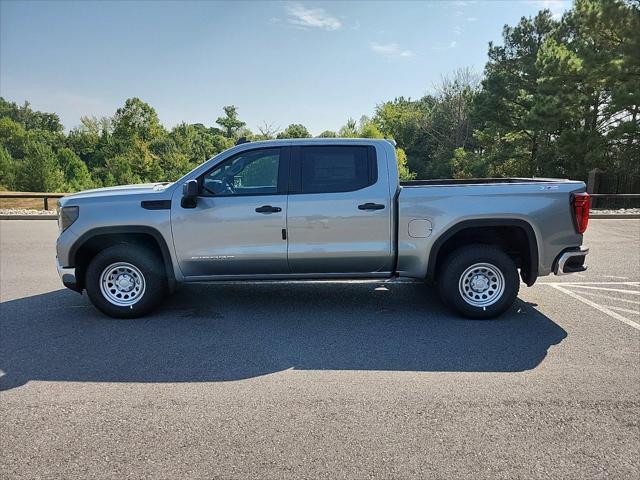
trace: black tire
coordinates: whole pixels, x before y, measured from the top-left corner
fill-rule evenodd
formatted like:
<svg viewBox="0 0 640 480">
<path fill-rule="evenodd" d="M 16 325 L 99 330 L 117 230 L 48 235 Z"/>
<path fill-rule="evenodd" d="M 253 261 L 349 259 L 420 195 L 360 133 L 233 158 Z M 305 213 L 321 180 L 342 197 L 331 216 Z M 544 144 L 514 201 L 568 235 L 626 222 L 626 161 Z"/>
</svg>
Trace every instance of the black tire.
<svg viewBox="0 0 640 480">
<path fill-rule="evenodd" d="M 465 317 L 472 319 L 488 319 L 497 317 L 510 308 L 518 295 L 520 281 L 515 263 L 504 251 L 497 247 L 482 245 L 470 245 L 458 249 L 447 256 L 439 271 L 437 281 L 439 294 L 444 304 L 451 308 Z M 475 279 L 480 289 L 471 288 Z M 483 264 L 490 267 L 483 270 Z M 504 284 L 504 289 L 500 288 L 500 284 Z M 487 290 L 480 291 L 483 287 Z M 488 304 L 482 302 L 494 302 Z M 461 280 L 462 275 L 466 277 Z"/>
<path fill-rule="evenodd" d="M 102 312 L 111 317 L 125 319 L 137 318 L 146 314 L 159 305 L 162 300 L 167 289 L 166 278 L 162 261 L 152 251 L 140 246 L 129 244 L 117 244 L 98 253 L 91 261 L 87 269 L 85 279 L 85 288 L 90 299 L 94 306 Z M 131 305 L 117 305 L 113 303 L 106 297 L 101 288 L 101 277 L 106 268 L 121 262 L 132 265 L 142 274 L 144 288 L 139 291 L 139 295 Z M 115 289 L 110 289 L 107 283 L 106 289 L 111 291 L 113 296 L 120 293 Z M 132 278 L 137 278 L 137 273 L 132 273 Z M 130 294 L 125 293 L 125 297 Z"/>
</svg>

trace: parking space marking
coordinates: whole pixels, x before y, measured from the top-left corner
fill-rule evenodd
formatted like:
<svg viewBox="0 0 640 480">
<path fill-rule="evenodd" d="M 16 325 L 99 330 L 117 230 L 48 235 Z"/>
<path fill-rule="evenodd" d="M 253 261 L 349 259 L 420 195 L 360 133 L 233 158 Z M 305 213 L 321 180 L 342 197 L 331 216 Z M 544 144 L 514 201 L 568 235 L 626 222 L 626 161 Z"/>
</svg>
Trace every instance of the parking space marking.
<svg viewBox="0 0 640 480">
<path fill-rule="evenodd" d="M 608 306 L 608 308 L 618 311 L 632 314 L 636 315 L 640 315 L 640 309 L 638 310 L 632 310 L 620 307 L 612 306 Z"/>
<path fill-rule="evenodd" d="M 607 281 L 603 282 L 592 281 L 588 282 L 541 282 L 541 283 L 553 285 L 617 285 L 621 286 L 625 285 L 636 286 L 640 286 L 640 281 L 630 281 L 624 282 L 616 281 L 618 282 Z"/>
<path fill-rule="evenodd" d="M 613 297 L 610 295 L 601 295 L 597 293 L 591 291 L 587 291 L 589 292 L 580 292 L 581 295 L 586 295 L 590 297 L 606 298 L 608 300 L 613 300 L 617 302 L 632 303 L 635 305 L 640 305 L 640 302 L 637 300 L 630 300 L 625 298 Z"/>
<path fill-rule="evenodd" d="M 591 291 L 585 292 L 579 289 L 580 295 L 570 289 L 574 287 L 599 291 L 612 292 L 623 294 L 639 295 L 640 292 L 635 290 L 608 288 L 610 287 L 598 287 L 594 285 L 613 285 L 639 287 L 640 282 L 550 282 L 544 283 L 569 296 L 588 305 L 613 318 L 640 331 L 640 324 L 620 314 L 619 312 L 638 314 L 638 312 L 616 306 L 605 305 L 601 305 L 590 299 L 580 294 L 588 294 L 592 293 Z M 614 302 L 624 301 L 629 302 L 629 300 L 609 296 L 605 296 Z"/>
<path fill-rule="evenodd" d="M 580 293 L 583 295 L 588 295 L 586 296 L 592 297 L 605 298 L 609 300 L 613 300 L 619 302 L 629 303 L 633 304 L 640 305 L 640 301 L 625 299 L 612 296 L 599 294 L 592 291 L 581 291 Z"/>
<path fill-rule="evenodd" d="M 593 290 L 622 293 L 634 295 L 640 295 L 640 291 L 627 290 L 623 289 L 618 289 L 602 287 L 588 286 L 587 285 L 573 284 L 572 287 L 577 288 Z"/>
</svg>

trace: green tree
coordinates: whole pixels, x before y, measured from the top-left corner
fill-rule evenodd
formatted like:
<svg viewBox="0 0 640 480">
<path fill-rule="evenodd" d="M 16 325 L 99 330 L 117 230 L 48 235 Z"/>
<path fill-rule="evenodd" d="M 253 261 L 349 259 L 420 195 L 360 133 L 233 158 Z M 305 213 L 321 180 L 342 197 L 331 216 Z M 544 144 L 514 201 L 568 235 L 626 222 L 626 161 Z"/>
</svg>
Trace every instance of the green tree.
<svg viewBox="0 0 640 480">
<path fill-rule="evenodd" d="M 306 138 L 311 138 L 311 134 L 308 131 L 303 125 L 299 124 L 291 124 L 284 130 L 277 135 L 277 139 L 283 139 Z"/>
<path fill-rule="evenodd" d="M 400 97 L 388 102 L 378 105 L 373 120 L 384 137 L 395 140 L 397 146 L 406 152 L 408 168 L 417 173 L 418 178 L 424 178 L 426 166 L 429 162 L 434 148 L 434 142 L 429 139 L 425 131 L 424 127 L 428 120 L 435 100 L 433 96 L 426 96 L 418 100 L 412 100 L 408 98 Z"/>
<path fill-rule="evenodd" d="M 161 177 L 154 180 L 174 181 L 192 169 L 195 165 L 190 162 L 190 156 L 200 153 L 193 150 L 194 144 L 189 145 L 190 148 L 180 148 L 171 136 L 167 136 L 156 140 L 150 144 L 150 150 L 154 156 L 158 159 L 159 168 Z M 204 158 L 197 162 L 201 164 Z"/>
<path fill-rule="evenodd" d="M 550 176 L 585 178 L 589 169 L 596 167 L 613 171 L 638 172 L 640 151 L 640 63 L 640 10 L 637 2 L 618 0 L 576 0 L 574 7 L 558 22 L 545 9 L 533 18 L 523 18 L 517 26 L 504 28 L 504 46 L 490 46 L 483 87 L 476 103 L 476 115 L 481 124 L 474 136 L 480 144 L 478 149 L 487 164 L 491 175 Z"/>
<path fill-rule="evenodd" d="M 356 132 L 357 137 L 364 138 L 383 139 L 384 136 L 375 123 L 367 116 L 364 116 L 360 119 L 358 128 Z"/>
<path fill-rule="evenodd" d="M 96 176 L 105 186 L 115 183 L 146 182 L 163 180 L 164 175 L 159 156 L 154 153 L 152 146 L 163 140 L 167 136 L 167 132 L 161 124 L 154 108 L 137 98 L 126 99 L 124 106 L 118 109 L 112 120 L 110 127 L 113 133 L 102 131 L 100 138 L 100 150 L 94 170 Z M 90 121 L 84 128 L 95 135 L 96 129 Z"/>
<path fill-rule="evenodd" d="M 59 133 L 63 131 L 63 127 L 57 114 L 35 111 L 32 110 L 29 102 L 25 102 L 22 106 L 18 106 L 15 102 L 7 102 L 4 98 L 0 97 L 0 118 L 8 118 L 20 124 L 27 130 L 37 129 L 44 130 L 55 133 Z"/>
<path fill-rule="evenodd" d="M 15 187 L 15 182 L 16 162 L 15 162 L 6 148 L 0 145 L 0 190 L 11 190 Z"/>
<path fill-rule="evenodd" d="M 237 112 L 237 107 L 232 105 L 223 107 L 225 113 L 225 117 L 218 117 L 215 122 L 222 127 L 224 132 L 225 137 L 230 139 L 235 138 L 236 134 L 240 129 L 246 125 L 246 123 L 239 120 Z"/>
<path fill-rule="evenodd" d="M 402 148 L 396 148 L 396 155 L 398 168 L 399 178 L 402 181 L 408 181 L 416 179 L 416 173 L 410 171 L 407 165 L 407 159 L 406 154 Z"/>
<path fill-rule="evenodd" d="M 113 120 L 113 136 L 120 141 L 127 142 L 131 142 L 136 139 L 148 142 L 156 138 L 165 134 L 165 129 L 160 123 L 157 113 L 153 107 L 136 97 L 125 100 L 125 105 L 117 110 Z"/>
<path fill-rule="evenodd" d="M 453 178 L 484 178 L 488 176 L 489 172 L 489 166 L 483 158 L 479 154 L 465 150 L 463 147 L 459 147 L 454 150 L 452 160 Z M 493 175 L 497 177 L 502 175 Z"/>
<path fill-rule="evenodd" d="M 24 157 L 24 150 L 27 137 L 27 133 L 24 127 L 19 123 L 8 117 L 0 117 L 0 143 L 9 153 L 13 158 L 20 159 Z"/>
<path fill-rule="evenodd" d="M 595 167 L 629 173 L 640 169 L 637 159 L 640 154 L 640 84 L 640 43 L 638 32 L 640 28 L 640 9 L 629 2 L 609 0 L 605 1 L 578 0 L 572 10 L 564 17 L 557 35 L 546 40 L 538 55 L 536 65 L 541 71 L 539 104 L 534 106 L 533 113 L 552 135 L 549 145 L 554 168 L 548 168 L 546 174 L 584 178 L 587 171 Z"/>
<path fill-rule="evenodd" d="M 64 186 L 64 175 L 56 157 L 53 151 L 49 145 L 42 143 L 31 141 L 25 145 L 25 158 L 18 165 L 16 173 L 16 188 L 25 191 L 48 192 L 54 192 L 61 191 Z"/>
<path fill-rule="evenodd" d="M 258 134 L 254 135 L 252 139 L 256 141 L 265 140 L 270 140 L 275 138 L 279 130 L 279 127 L 275 127 L 273 123 L 267 123 L 266 120 L 263 124 L 258 127 Z"/>
<path fill-rule="evenodd" d="M 80 125 L 72 129 L 67 136 L 65 144 L 68 148 L 75 152 L 90 170 L 104 166 L 107 156 L 113 148 L 112 129 L 112 119 L 108 117 L 99 118 L 82 116 Z"/>
<path fill-rule="evenodd" d="M 231 146 L 231 142 L 220 134 L 216 134 L 201 124 L 191 124 L 181 123 L 172 129 L 168 137 L 173 141 L 175 150 L 185 155 L 189 164 L 194 167 L 222 151 Z"/>
<path fill-rule="evenodd" d="M 422 129 L 426 137 L 430 140 L 431 148 L 428 153 L 428 161 L 425 167 L 426 176 L 436 178 L 457 176 L 455 163 L 456 153 L 459 149 L 475 151 L 477 147 L 477 143 L 473 133 L 473 128 L 476 121 L 473 115 L 474 105 L 479 89 L 479 82 L 477 76 L 468 69 L 459 69 L 449 76 L 444 76 L 438 85 L 436 95 L 428 114 L 423 121 Z"/>
<path fill-rule="evenodd" d="M 319 136 L 318 134 L 318 138 L 337 138 L 338 136 L 336 132 L 334 131 L 328 130 L 323 131 Z"/>
<path fill-rule="evenodd" d="M 89 189 L 95 186 L 85 162 L 70 149 L 65 147 L 58 150 L 58 162 L 64 174 L 65 190 L 69 192 L 74 192 Z"/>
<path fill-rule="evenodd" d="M 358 138 L 358 133 L 357 124 L 355 120 L 351 118 L 349 118 L 346 123 L 346 124 L 341 127 L 338 132 L 338 136 L 342 138 Z"/>
<path fill-rule="evenodd" d="M 420 178 L 434 178 L 451 177 L 454 173 L 453 161 L 454 151 L 458 148 L 476 149 L 476 141 L 473 135 L 473 126 L 475 121 L 473 114 L 475 101 L 478 94 L 479 84 L 477 77 L 467 69 L 461 69 L 448 76 L 443 77 L 436 89 L 435 95 L 427 95 L 418 100 L 413 100 L 401 97 L 378 106 L 372 123 L 382 137 L 394 139 L 399 147 L 406 152 L 408 168 Z M 371 124 L 362 120 L 358 136 L 377 136 L 376 130 L 367 132 Z"/>
<path fill-rule="evenodd" d="M 485 68 L 485 78 L 482 83 L 483 89 L 476 104 L 476 113 L 483 121 L 483 134 L 477 138 L 483 139 L 482 147 L 489 162 L 500 170 L 509 165 L 514 167 L 508 174 L 525 173 L 529 176 L 541 175 L 546 169 L 547 164 L 550 160 L 547 149 L 551 136 L 538 108 L 544 100 L 540 90 L 541 73 L 537 59 L 547 40 L 552 39 L 558 32 L 559 22 L 555 21 L 548 10 L 543 10 L 533 18 L 522 18 L 516 27 L 505 26 L 503 32 L 503 45 L 489 44 L 489 60 Z"/>
<path fill-rule="evenodd" d="M 117 185 L 142 183 L 143 179 L 133 171 L 131 157 L 127 154 L 123 154 L 107 159 L 104 171 L 104 185 Z"/>
</svg>

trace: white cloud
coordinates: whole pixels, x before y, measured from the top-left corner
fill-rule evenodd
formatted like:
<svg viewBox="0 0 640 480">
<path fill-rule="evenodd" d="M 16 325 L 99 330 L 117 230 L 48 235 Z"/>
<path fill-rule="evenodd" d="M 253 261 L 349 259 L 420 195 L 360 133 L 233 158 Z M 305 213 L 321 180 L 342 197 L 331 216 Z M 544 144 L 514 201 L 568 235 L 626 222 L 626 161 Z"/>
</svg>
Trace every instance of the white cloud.
<svg viewBox="0 0 640 480">
<path fill-rule="evenodd" d="M 331 31 L 340 29 L 343 26 L 339 19 L 328 14 L 324 9 L 318 8 L 308 8 L 298 3 L 294 3 L 286 6 L 286 10 L 289 16 L 288 19 L 289 23 L 302 28 L 317 28 Z"/>
<path fill-rule="evenodd" d="M 458 25 L 456 25 L 453 30 L 453 33 L 456 35 L 461 35 L 462 33 L 462 27 Z"/>
<path fill-rule="evenodd" d="M 381 44 L 375 43 L 377 42 L 372 42 L 370 45 L 371 50 L 377 54 L 386 58 L 409 58 L 415 56 L 414 52 L 410 50 L 405 50 L 401 49 L 397 43 Z"/>
<path fill-rule="evenodd" d="M 431 46 L 431 50 L 441 50 L 452 49 L 457 47 L 457 41 L 452 41 L 447 45 L 446 45 L 442 43 L 438 43 L 432 47 Z"/>
<path fill-rule="evenodd" d="M 478 20 L 478 18 L 476 17 L 468 17 L 466 20 L 469 22 L 474 22 Z"/>
<path fill-rule="evenodd" d="M 548 9 L 552 14 L 553 18 L 557 19 L 561 18 L 563 13 L 571 7 L 571 0 L 535 0 L 531 3 L 537 4 L 541 9 Z"/>
</svg>

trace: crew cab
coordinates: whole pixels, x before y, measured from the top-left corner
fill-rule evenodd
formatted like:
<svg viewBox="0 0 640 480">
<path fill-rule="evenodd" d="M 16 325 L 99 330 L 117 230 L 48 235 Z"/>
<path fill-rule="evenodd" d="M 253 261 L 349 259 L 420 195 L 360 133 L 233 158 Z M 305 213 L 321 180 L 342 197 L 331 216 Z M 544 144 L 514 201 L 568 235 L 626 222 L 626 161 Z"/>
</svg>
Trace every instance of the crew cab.
<svg viewBox="0 0 640 480">
<path fill-rule="evenodd" d="M 333 279 L 383 279 L 405 277 L 436 285 L 444 303 L 467 318 L 488 319 L 507 311 L 516 299 L 521 282 L 531 287 L 539 276 L 583 271 L 588 249 L 582 245 L 589 214 L 589 197 L 582 182 L 557 179 L 528 179 L 520 178 L 399 181 L 395 148 L 389 141 L 368 139 L 303 139 L 242 143 L 217 155 L 173 183 L 145 184 L 96 189 L 62 197 L 59 206 L 60 234 L 57 241 L 57 267 L 64 285 L 78 292 L 85 290 L 93 304 L 105 314 L 120 318 L 140 317 L 159 305 L 178 283 L 248 280 Z"/>
</svg>

